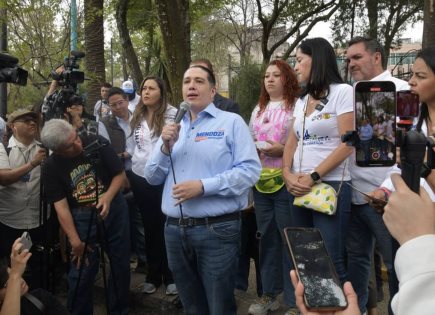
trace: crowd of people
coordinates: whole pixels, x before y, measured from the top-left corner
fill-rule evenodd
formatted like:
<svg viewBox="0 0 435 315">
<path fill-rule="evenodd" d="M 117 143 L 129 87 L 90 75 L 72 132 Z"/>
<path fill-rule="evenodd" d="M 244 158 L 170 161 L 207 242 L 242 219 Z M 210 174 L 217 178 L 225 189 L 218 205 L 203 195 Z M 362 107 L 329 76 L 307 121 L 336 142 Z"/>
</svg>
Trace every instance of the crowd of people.
<svg viewBox="0 0 435 315">
<path fill-rule="evenodd" d="M 93 115 L 86 113 L 83 97 L 71 95 L 62 116 L 44 122 L 44 113 L 27 110 L 16 110 L 8 115 L 7 124 L 10 136 L 3 137 L 0 156 L 0 257 L 10 257 L 11 267 L 1 314 L 20 314 L 20 295 L 26 296 L 28 289 L 21 277 L 28 260 L 26 279 L 31 290 L 43 287 L 44 251 L 48 228 L 57 219 L 66 243 L 62 248 L 69 267 L 67 309 L 73 314 L 93 314 L 93 284 L 102 259 L 108 258 L 109 270 L 107 296 L 110 314 L 128 314 L 131 258 L 135 256 L 138 271 L 146 270 L 141 292 L 152 295 L 163 284 L 167 295 L 178 295 L 186 314 L 238 314 L 234 289 L 246 290 L 251 256 L 255 259 L 258 299 L 249 307 L 248 314 L 263 315 L 280 308 L 278 296 L 282 293 L 287 315 L 323 313 L 309 311 L 304 303 L 304 289 L 296 275 L 283 233 L 284 227 L 312 227 L 319 228 L 348 301 L 348 308 L 327 314 L 376 314 L 376 291 L 382 287 L 371 284 L 372 272 L 380 265 L 374 262 L 374 250 L 376 245 L 387 269 L 391 314 L 430 314 L 435 283 L 431 261 L 435 254 L 434 172 L 425 172 L 420 194 L 413 193 L 398 175 L 399 167 L 360 168 L 355 165 L 355 149 L 342 142 L 341 136 L 354 128 L 354 90 L 341 77 L 333 48 L 325 38 L 311 38 L 303 41 L 296 50 L 296 63 L 293 69 L 285 60 L 272 60 L 265 69 L 259 99 L 247 124 L 239 114 L 239 105 L 219 94 L 212 64 L 206 59 L 193 60 L 183 75 L 182 98 L 188 105 L 185 113 L 169 104 L 165 83 L 160 77 L 148 76 L 137 86 L 129 80 L 117 88 L 107 83 L 101 84 L 101 99 L 95 104 Z M 348 43 L 346 58 L 353 81 L 393 81 L 397 91 L 409 89 L 420 97 L 421 111 L 414 128 L 430 137 L 435 131 L 435 48 L 425 48 L 417 54 L 412 77 L 408 82 L 394 78 L 385 67 L 385 55 L 378 40 L 357 36 Z M 375 125 L 371 117 L 364 117 L 359 136 L 367 159 L 374 141 L 385 151 L 393 148 L 380 137 L 393 136 L 394 122 L 382 112 Z M 309 209 L 297 202 L 320 183 L 333 188 L 336 205 L 331 213 Z M 361 191 L 388 202 L 383 215 Z M 20 237 L 27 230 L 34 244 L 30 251 L 21 251 Z M 45 101 L 58 95 L 57 82 L 53 80 Z M 41 199 L 50 205 L 42 212 Z M 396 254 L 395 238 L 401 245 Z"/>
</svg>

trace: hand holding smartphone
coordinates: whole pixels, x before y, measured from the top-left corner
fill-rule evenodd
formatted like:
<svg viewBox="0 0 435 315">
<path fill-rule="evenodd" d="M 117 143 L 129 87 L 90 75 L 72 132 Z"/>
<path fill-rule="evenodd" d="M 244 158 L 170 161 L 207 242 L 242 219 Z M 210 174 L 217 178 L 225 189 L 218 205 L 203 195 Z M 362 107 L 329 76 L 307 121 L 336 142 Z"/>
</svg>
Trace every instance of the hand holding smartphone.
<svg viewBox="0 0 435 315">
<path fill-rule="evenodd" d="M 363 192 L 348 182 L 346 182 L 352 189 L 360 193 L 365 196 L 366 200 L 375 205 L 379 207 L 385 207 L 387 203 L 387 201 L 377 198 L 373 197 L 373 196 Z"/>
<path fill-rule="evenodd" d="M 306 307 L 310 310 L 333 311 L 343 309 L 347 307 L 347 301 L 333 264 L 328 254 L 319 230 L 315 228 L 285 228 L 284 233 L 289 250 L 298 276 L 304 287 L 304 300 Z"/>
</svg>

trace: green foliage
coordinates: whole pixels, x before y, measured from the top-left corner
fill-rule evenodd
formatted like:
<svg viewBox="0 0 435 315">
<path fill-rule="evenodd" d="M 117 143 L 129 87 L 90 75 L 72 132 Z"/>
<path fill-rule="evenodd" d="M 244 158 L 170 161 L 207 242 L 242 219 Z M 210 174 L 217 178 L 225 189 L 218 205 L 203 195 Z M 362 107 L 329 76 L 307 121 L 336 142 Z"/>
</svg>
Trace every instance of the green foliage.
<svg viewBox="0 0 435 315">
<path fill-rule="evenodd" d="M 358 36 L 366 36 L 371 33 L 376 33 L 379 41 L 385 44 L 387 53 L 390 48 L 400 47 L 400 37 L 407 26 L 412 26 L 418 21 L 422 20 L 423 6 L 424 0 L 380 0 L 376 1 L 366 0 L 345 0 L 342 4 L 331 22 L 331 28 L 333 32 L 334 47 L 345 47 L 347 42 L 351 37 Z M 372 12 L 376 12 L 377 20 L 369 21 L 368 12 L 369 7 Z M 375 23 L 374 30 L 370 30 L 369 22 Z"/>
<path fill-rule="evenodd" d="M 63 0 L 13 0 L 8 1 L 7 12 L 8 37 L 9 53 L 17 57 L 21 66 L 29 72 L 29 74 L 27 86 L 22 87 L 11 85 L 8 88 L 8 112 L 11 112 L 14 108 L 30 107 L 35 104 L 41 104 L 49 85 L 42 82 L 50 80 L 49 75 L 52 69 L 62 63 L 64 57 L 68 55 L 69 47 L 69 31 L 65 31 L 69 22 L 69 8 L 63 4 Z"/>
<path fill-rule="evenodd" d="M 252 112 L 258 101 L 260 93 L 263 73 L 264 71 L 264 66 L 250 63 L 240 69 L 240 71 L 236 77 L 234 77 L 231 83 L 231 91 L 234 91 L 232 97 L 240 106 L 241 116 L 246 120 L 244 121 L 249 121 Z"/>
</svg>

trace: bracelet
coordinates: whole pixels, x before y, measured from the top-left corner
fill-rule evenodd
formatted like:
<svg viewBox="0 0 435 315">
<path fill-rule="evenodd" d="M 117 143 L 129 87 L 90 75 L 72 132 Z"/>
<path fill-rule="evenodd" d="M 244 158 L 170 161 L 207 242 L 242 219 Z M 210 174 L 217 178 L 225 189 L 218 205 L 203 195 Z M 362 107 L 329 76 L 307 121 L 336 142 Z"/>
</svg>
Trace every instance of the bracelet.
<svg viewBox="0 0 435 315">
<path fill-rule="evenodd" d="M 162 144 L 160 148 L 160 150 L 164 155 L 169 156 L 169 153 L 166 153 L 164 150 L 164 144 Z"/>
<path fill-rule="evenodd" d="M 38 164 L 34 165 L 31 160 L 29 163 L 31 165 L 32 169 L 36 167 L 37 165 Z"/>
</svg>

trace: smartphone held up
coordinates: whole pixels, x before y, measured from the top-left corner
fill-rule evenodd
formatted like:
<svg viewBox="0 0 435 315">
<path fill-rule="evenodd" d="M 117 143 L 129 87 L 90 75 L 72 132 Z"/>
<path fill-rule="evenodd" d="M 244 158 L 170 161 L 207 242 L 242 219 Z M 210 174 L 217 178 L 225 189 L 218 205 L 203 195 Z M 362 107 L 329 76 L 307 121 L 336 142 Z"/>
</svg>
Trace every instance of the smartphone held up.
<svg viewBox="0 0 435 315">
<path fill-rule="evenodd" d="M 356 165 L 365 167 L 390 166 L 396 164 L 397 128 L 408 130 L 412 127 L 414 118 L 418 116 L 419 112 L 419 100 L 417 95 L 407 91 L 400 91 L 396 92 L 395 84 L 390 81 L 361 81 L 356 83 L 354 88 L 355 116 L 356 131 L 359 139 L 356 143 Z"/>
</svg>

